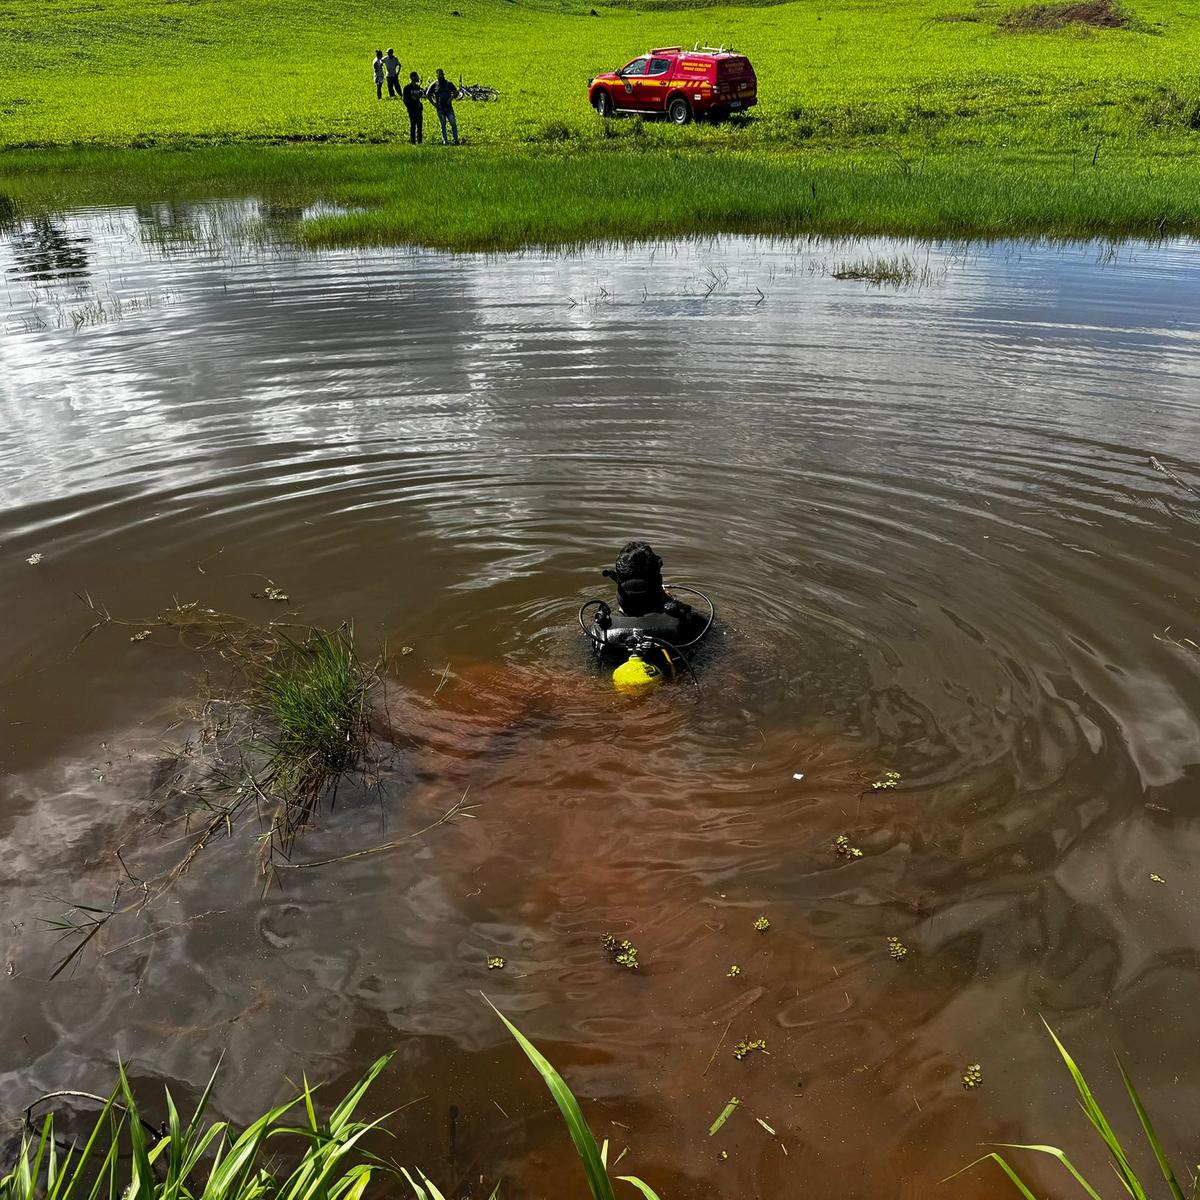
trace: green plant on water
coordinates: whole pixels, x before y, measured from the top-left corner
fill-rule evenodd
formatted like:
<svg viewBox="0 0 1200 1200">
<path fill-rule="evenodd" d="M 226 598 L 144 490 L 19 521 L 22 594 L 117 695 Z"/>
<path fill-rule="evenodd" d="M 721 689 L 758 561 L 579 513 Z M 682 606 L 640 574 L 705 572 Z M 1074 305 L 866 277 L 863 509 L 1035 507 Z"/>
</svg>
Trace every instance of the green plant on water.
<svg viewBox="0 0 1200 1200">
<path fill-rule="evenodd" d="M 842 834 L 836 837 L 833 846 L 835 853 L 840 857 L 854 859 L 863 857 L 863 851 L 859 848 L 851 845 L 847 835 Z"/>
<path fill-rule="evenodd" d="M 280 857 L 289 860 L 295 842 L 324 798 L 334 797 L 343 778 L 357 771 L 370 783 L 362 764 L 370 745 L 369 697 L 381 680 L 381 661 L 369 666 L 357 653 L 350 623 L 331 631 L 287 622 L 260 622 L 218 612 L 193 602 L 161 613 L 153 622 L 117 621 L 101 607 L 97 624 L 146 625 L 221 661 L 195 715 L 202 726 L 197 738 L 172 757 L 176 768 L 172 789 L 199 802 L 205 819 L 186 854 L 170 873 L 183 875 L 213 836 L 231 834 L 234 823 L 249 806 L 256 812 L 264 830 L 258 840 L 264 888 L 275 879 Z"/>
<path fill-rule="evenodd" d="M 911 259 L 902 256 L 887 258 L 882 257 L 856 261 L 839 265 L 832 271 L 833 279 L 863 281 L 879 286 L 886 284 L 897 287 L 915 282 L 918 277 L 918 269 Z"/>
<path fill-rule="evenodd" d="M 1150 1200 L 1153 1183 L 1139 1174 L 1124 1143 L 1100 1105 L 1077 1064 L 1052 1029 L 1045 1025 L 1072 1078 L 1084 1113 L 1108 1150 L 1111 1166 L 1131 1200 Z M 1125 1090 L 1172 1200 L 1185 1200 L 1184 1194 L 1149 1115 L 1121 1058 L 1117 1056 L 1117 1064 Z M 1063 1150 L 1051 1145 L 1003 1143 L 999 1149 L 1028 1151 L 1048 1156 L 1060 1164 L 1091 1200 L 1100 1200 L 1098 1189 L 1084 1177 Z M 1016 1170 L 997 1149 L 974 1161 L 950 1178 L 954 1178 L 982 1162 L 995 1161 L 1025 1200 L 1036 1200 L 1034 1193 Z M 1193 1199 L 1200 1191 L 1200 1176 L 1191 1190 Z M 979 1064 L 973 1064 L 971 1070 L 979 1077 Z"/>
<path fill-rule="evenodd" d="M 629 970 L 635 970 L 639 969 L 638 951 L 635 945 L 627 939 L 617 939 L 612 933 L 604 935 L 602 943 L 606 951 L 615 963 Z"/>
<path fill-rule="evenodd" d="M 273 772 L 293 777 L 301 787 L 311 780 L 321 782 L 331 774 L 343 772 L 363 750 L 368 732 L 367 697 L 377 678 L 360 660 L 354 648 L 352 627 L 345 626 L 331 633 L 314 628 L 302 643 L 281 634 L 282 647 L 259 676 L 255 697 L 260 711 L 271 720 L 277 731 L 269 765 Z"/>
<path fill-rule="evenodd" d="M 740 1040 L 733 1048 L 733 1055 L 738 1061 L 742 1061 L 752 1052 L 757 1051 L 766 1052 L 766 1040 L 761 1038 Z"/>
<path fill-rule="evenodd" d="M 368 1149 L 364 1139 L 381 1128 L 381 1120 L 355 1120 L 355 1112 L 392 1055 L 380 1057 L 326 1117 L 319 1117 L 314 1092 L 306 1080 L 297 1097 L 269 1110 L 240 1132 L 228 1122 L 204 1120 L 217 1075 L 213 1074 L 191 1116 L 184 1122 L 168 1090 L 164 1094 L 168 1119 L 160 1134 L 142 1117 L 123 1065 L 117 1086 L 105 1102 L 86 1139 L 61 1149 L 52 1114 L 46 1115 L 39 1129 L 24 1134 L 11 1169 L 0 1177 L 0 1200 L 261 1200 L 361 1200 L 370 1185 L 380 1183 L 384 1195 L 406 1185 L 418 1200 L 447 1200 L 422 1169 L 394 1165 Z M 608 1142 L 598 1147 L 576 1098 L 546 1057 L 488 1000 L 544 1080 L 563 1117 L 582 1165 L 593 1200 L 615 1200 L 607 1159 Z M 636 1176 L 617 1176 L 650 1200 L 659 1200 L 655 1192 Z M 497 1183 L 489 1200 L 497 1200 L 501 1187 Z"/>
</svg>

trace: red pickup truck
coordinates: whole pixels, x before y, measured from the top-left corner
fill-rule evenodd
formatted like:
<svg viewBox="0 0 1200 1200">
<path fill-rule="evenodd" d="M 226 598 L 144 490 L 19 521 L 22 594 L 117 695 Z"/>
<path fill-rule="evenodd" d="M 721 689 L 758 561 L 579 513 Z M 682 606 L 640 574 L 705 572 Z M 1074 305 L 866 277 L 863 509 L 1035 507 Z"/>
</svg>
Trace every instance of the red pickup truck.
<svg viewBox="0 0 1200 1200">
<path fill-rule="evenodd" d="M 589 83 L 589 101 L 603 118 L 621 112 L 666 114 L 674 123 L 682 125 L 701 115 L 722 115 L 747 109 L 757 103 L 757 78 L 747 56 L 725 48 L 699 47 L 687 52 L 681 47 L 657 48 L 631 61 L 619 70 L 598 75 Z"/>
</svg>

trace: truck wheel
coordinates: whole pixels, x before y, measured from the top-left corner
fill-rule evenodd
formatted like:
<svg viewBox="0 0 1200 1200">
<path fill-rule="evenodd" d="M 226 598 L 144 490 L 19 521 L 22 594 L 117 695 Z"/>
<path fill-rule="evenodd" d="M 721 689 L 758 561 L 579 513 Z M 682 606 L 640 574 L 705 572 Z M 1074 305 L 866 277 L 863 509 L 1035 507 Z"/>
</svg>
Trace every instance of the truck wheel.
<svg viewBox="0 0 1200 1200">
<path fill-rule="evenodd" d="M 611 96 L 607 91 L 601 90 L 595 95 L 594 106 L 599 116 L 603 118 L 608 118 L 614 115 L 615 108 Z"/>
<path fill-rule="evenodd" d="M 676 96 L 670 101 L 667 111 L 669 119 L 676 125 L 685 125 L 690 122 L 692 115 L 690 107 L 686 99 L 681 96 Z"/>
</svg>

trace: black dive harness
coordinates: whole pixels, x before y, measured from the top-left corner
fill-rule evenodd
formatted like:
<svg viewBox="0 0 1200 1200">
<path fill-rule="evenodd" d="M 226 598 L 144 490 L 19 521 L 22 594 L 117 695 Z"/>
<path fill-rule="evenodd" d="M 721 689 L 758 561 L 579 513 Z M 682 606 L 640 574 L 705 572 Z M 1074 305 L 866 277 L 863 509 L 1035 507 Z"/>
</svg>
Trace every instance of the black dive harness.
<svg viewBox="0 0 1200 1200">
<path fill-rule="evenodd" d="M 698 685 L 694 671 L 684 651 L 697 644 L 707 635 L 715 619 L 715 608 L 710 598 L 697 589 L 680 585 L 664 585 L 669 592 L 683 592 L 700 597 L 708 606 L 709 612 L 702 629 L 690 639 L 683 641 L 684 621 L 681 616 L 663 610 L 634 617 L 613 609 L 606 601 L 597 598 L 586 601 L 579 609 L 578 617 L 580 625 L 598 655 L 610 655 L 623 661 L 635 656 L 661 662 L 673 678 L 678 672 L 678 665 L 682 662 Z M 591 624 L 587 623 L 586 612 L 594 607 L 596 611 Z"/>
</svg>

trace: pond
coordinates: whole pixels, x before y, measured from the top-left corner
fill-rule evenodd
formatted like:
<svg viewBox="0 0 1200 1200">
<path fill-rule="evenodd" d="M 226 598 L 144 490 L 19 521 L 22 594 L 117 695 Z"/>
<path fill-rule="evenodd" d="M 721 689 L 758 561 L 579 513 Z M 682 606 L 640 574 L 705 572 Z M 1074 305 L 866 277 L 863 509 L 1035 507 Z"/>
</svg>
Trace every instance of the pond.
<svg viewBox="0 0 1200 1200">
<path fill-rule="evenodd" d="M 217 1107 L 246 1121 L 302 1076 L 344 1088 L 379 1054 L 396 1050 L 374 1110 L 397 1109 L 394 1152 L 459 1196 L 582 1194 L 583 1181 L 551 1099 L 482 998 L 490 996 L 566 1075 L 598 1133 L 668 1200 L 686 1197 L 924 1196 L 992 1141 L 1052 1141 L 1094 1167 L 1084 1123 L 1039 1016 L 1053 1025 L 1116 1107 L 1111 1047 L 1121 1049 L 1170 1142 L 1191 1154 L 1200 1096 L 1189 1053 L 1200 1033 L 1196 868 L 1200 690 L 1195 554 L 1200 485 L 1200 266 L 1191 245 L 982 246 L 722 240 L 473 258 L 409 250 L 299 253 L 270 232 L 275 215 L 249 203 L 88 212 L 14 224 L 0 242 L 6 301 L 0 345 L 0 574 L 3 770 L 0 780 L 0 1098 L 5 1119 L 52 1088 L 107 1089 L 117 1056 L 129 1062 L 152 1114 L 164 1082 L 186 1097 L 223 1061 Z M 252 819 L 207 843 L 186 872 L 117 917 L 53 980 L 66 948 L 50 925 L 77 904 L 104 909 L 194 840 L 195 829 L 161 819 L 164 782 L 198 728 L 194 710 L 210 663 L 169 637 L 96 622 L 94 610 L 135 621 L 189 601 L 268 621 L 286 606 L 251 597 L 266 578 L 285 590 L 303 622 L 352 622 L 360 648 L 389 650 L 374 786 L 348 790 L 296 847 L 297 861 L 338 857 L 423 831 L 466 793 L 476 807 L 385 852 L 290 872 L 263 894 Z M 714 597 L 721 629 L 689 678 L 633 702 L 589 668 L 575 616 L 626 538 L 651 539 L 672 578 Z M 994 1168 L 982 1167 L 938 1191 L 964 1198 L 1013 1194 Z M 849 263 L 885 259 L 906 263 L 902 287 L 842 278 Z M 641 969 L 622 971 L 602 950 L 608 931 L 637 944 Z M 743 1106 L 713 1138 L 707 1129 L 735 1094 Z M 767 1049 L 737 1061 L 733 1045 L 753 1037 Z"/>
</svg>

